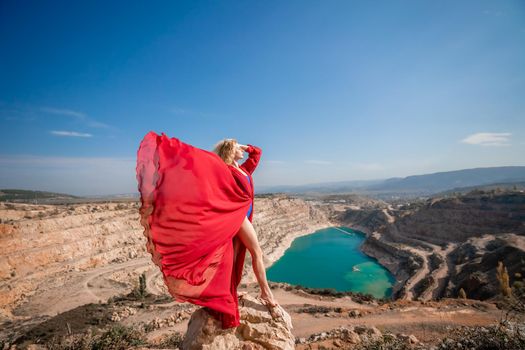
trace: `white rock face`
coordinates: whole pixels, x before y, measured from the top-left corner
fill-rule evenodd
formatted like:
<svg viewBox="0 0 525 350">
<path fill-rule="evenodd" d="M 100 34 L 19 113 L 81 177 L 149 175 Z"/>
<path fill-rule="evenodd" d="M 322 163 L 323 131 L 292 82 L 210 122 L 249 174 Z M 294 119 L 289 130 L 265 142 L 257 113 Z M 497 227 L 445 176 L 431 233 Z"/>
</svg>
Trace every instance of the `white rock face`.
<svg viewBox="0 0 525 350">
<path fill-rule="evenodd" d="M 215 319 L 203 308 L 196 311 L 191 317 L 182 347 L 183 350 L 194 350 L 198 349 L 211 350 L 238 350 L 255 349 L 287 350 L 295 348 L 295 338 L 291 331 L 293 327 L 290 316 L 282 307 L 278 306 L 282 318 L 273 319 L 269 312 L 268 308 L 257 299 L 249 295 L 245 295 L 239 301 L 239 309 L 242 323 L 238 327 L 222 330 L 220 322 Z"/>
</svg>

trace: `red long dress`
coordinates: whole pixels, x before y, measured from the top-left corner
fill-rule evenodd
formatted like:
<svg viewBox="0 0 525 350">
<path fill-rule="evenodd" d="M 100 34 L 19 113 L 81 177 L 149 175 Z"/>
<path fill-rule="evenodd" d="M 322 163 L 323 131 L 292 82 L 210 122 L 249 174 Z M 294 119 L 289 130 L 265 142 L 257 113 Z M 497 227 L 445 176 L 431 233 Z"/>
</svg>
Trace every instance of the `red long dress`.
<svg viewBox="0 0 525 350">
<path fill-rule="evenodd" d="M 141 201 L 140 218 L 147 239 L 146 248 L 152 256 L 152 260 L 161 270 L 169 292 L 177 302 L 188 302 L 206 307 L 209 312 L 220 321 L 223 329 L 239 326 L 240 322 L 237 291 L 242 275 L 246 248 L 236 235 L 254 199 L 253 181 L 251 175 L 257 166 L 262 152 L 258 147 L 248 144 L 249 158 L 239 167 L 249 175 L 249 180 L 233 166 L 226 164 L 216 153 L 195 147 L 176 138 L 169 138 L 162 132 L 160 136 L 151 130 L 143 139 L 138 150 L 136 172 Z M 234 258 L 233 240 L 238 240 L 238 250 Z M 253 220 L 253 206 L 248 219 Z"/>
</svg>

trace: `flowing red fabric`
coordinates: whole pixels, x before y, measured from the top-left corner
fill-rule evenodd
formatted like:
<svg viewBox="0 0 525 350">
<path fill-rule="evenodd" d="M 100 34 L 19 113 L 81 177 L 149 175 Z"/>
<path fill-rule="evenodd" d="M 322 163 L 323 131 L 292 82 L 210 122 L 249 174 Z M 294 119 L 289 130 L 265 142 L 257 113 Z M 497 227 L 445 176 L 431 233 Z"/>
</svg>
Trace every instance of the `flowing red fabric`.
<svg viewBox="0 0 525 350">
<path fill-rule="evenodd" d="M 195 147 L 176 138 L 169 138 L 163 133 L 159 135 L 151 131 L 142 139 L 137 155 L 136 173 L 141 200 L 140 216 L 147 242 L 146 247 L 154 262 L 160 269 L 170 294 L 178 302 L 188 302 L 206 307 L 209 312 L 220 321 L 224 329 L 240 325 L 239 318 L 237 288 L 242 276 L 246 248 L 236 235 L 253 201 L 254 196 L 252 174 L 260 158 L 261 150 L 256 146 L 248 145 L 249 158 L 240 166 L 249 176 L 250 181 L 240 172 L 224 162 L 216 153 Z M 234 244 L 239 247 L 234 257 Z M 248 220 L 252 221 L 253 206 Z"/>
</svg>

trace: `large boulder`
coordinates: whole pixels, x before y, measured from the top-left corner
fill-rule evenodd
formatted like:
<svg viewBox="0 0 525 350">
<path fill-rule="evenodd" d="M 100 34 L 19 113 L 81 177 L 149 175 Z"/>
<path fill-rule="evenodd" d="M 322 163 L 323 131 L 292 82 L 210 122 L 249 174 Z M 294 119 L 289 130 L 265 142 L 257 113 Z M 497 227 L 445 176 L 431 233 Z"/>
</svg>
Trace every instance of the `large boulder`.
<svg viewBox="0 0 525 350">
<path fill-rule="evenodd" d="M 293 327 L 290 315 L 280 306 L 275 311 L 283 317 L 272 318 L 268 308 L 257 299 L 249 295 L 243 295 L 239 300 L 239 309 L 242 323 L 237 327 L 223 330 L 219 322 L 208 313 L 205 308 L 201 308 L 192 314 L 182 346 L 182 350 L 195 350 L 199 349 L 210 350 L 246 350 L 251 349 L 256 350 L 261 349 L 286 350 L 295 348 L 295 338 L 291 331 Z"/>
</svg>

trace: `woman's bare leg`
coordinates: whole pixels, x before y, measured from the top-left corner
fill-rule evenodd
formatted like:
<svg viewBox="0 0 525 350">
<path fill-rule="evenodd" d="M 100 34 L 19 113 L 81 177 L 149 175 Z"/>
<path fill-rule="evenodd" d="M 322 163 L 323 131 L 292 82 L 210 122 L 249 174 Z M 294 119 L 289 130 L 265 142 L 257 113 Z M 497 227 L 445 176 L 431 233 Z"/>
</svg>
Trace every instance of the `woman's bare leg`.
<svg viewBox="0 0 525 350">
<path fill-rule="evenodd" d="M 277 304 L 274 298 L 267 281 L 263 260 L 263 253 L 258 241 L 255 231 L 251 222 L 245 216 L 245 218 L 238 233 L 239 237 L 250 253 L 252 258 L 252 266 L 261 290 L 261 297 L 269 302 L 272 307 Z"/>
<path fill-rule="evenodd" d="M 239 248 L 239 244 L 240 242 L 237 234 L 232 240 L 233 240 L 233 248 L 234 264 L 233 264 L 235 267 L 235 264 L 237 256 L 237 252 Z"/>
</svg>

